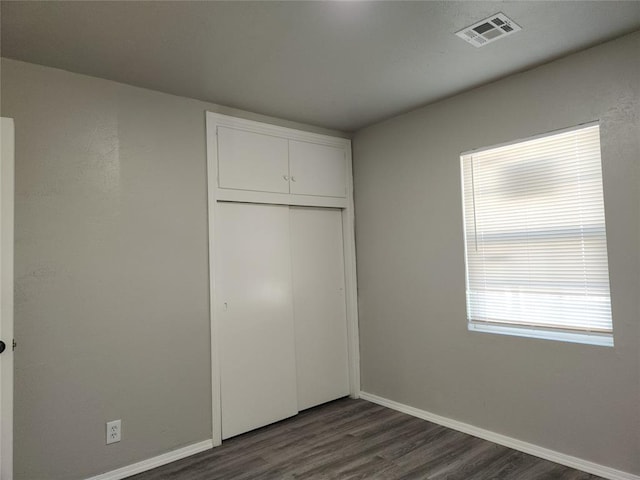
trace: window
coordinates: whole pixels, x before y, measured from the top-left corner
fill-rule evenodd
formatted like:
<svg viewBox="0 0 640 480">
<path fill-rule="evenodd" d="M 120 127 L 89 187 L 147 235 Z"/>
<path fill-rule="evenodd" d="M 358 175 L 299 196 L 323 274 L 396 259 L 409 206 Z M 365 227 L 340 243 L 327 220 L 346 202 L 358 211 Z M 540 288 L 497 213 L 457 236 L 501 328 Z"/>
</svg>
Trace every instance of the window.
<svg viewBox="0 0 640 480">
<path fill-rule="evenodd" d="M 466 290 L 468 323 L 471 330 L 612 346 L 613 341 L 600 149 L 599 125 L 591 124 L 507 145 L 475 151 L 461 155 L 466 256 Z"/>
</svg>

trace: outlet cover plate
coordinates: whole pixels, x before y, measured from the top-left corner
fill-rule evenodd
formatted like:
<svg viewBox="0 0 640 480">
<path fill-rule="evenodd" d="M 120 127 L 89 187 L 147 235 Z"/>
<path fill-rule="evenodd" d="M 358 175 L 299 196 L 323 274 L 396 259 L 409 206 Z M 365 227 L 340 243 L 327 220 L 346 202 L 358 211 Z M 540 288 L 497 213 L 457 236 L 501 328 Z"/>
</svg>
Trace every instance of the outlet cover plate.
<svg viewBox="0 0 640 480">
<path fill-rule="evenodd" d="M 106 423 L 106 445 L 116 443 L 121 441 L 121 420 L 115 420 Z"/>
</svg>

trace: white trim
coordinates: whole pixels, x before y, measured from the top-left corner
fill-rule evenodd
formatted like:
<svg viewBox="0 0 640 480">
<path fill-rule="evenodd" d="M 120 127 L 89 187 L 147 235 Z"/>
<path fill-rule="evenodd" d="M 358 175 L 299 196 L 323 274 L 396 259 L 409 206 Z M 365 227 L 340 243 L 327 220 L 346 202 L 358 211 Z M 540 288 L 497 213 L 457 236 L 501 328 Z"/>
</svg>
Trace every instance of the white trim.
<svg viewBox="0 0 640 480">
<path fill-rule="evenodd" d="M 222 442 L 221 411 L 221 394 L 220 385 L 221 379 L 218 338 L 219 334 L 218 322 L 215 314 L 216 296 L 214 268 L 215 252 L 215 211 L 217 207 L 217 137 L 216 133 L 217 125 L 216 116 L 206 111 L 206 135 L 207 169 L 208 215 L 209 266 L 210 312 L 211 357 L 212 391 L 212 440 L 214 446 L 220 446 Z"/>
<path fill-rule="evenodd" d="M 216 200 L 247 203 L 264 203 L 280 205 L 312 206 L 334 208 L 346 208 L 349 201 L 345 198 L 302 195 L 283 193 L 262 192 L 236 189 L 230 189 L 216 188 Z"/>
<path fill-rule="evenodd" d="M 603 334 L 595 332 L 567 331 L 547 329 L 539 327 L 534 327 L 518 326 L 510 324 L 501 325 L 476 322 L 468 322 L 468 330 L 477 332 L 542 339 L 584 344 L 599 346 L 614 347 L 614 339 L 612 333 Z"/>
<path fill-rule="evenodd" d="M 353 190 L 353 175 L 351 147 L 349 142 L 349 147 L 346 151 L 347 171 L 347 207 L 342 211 L 343 231 L 343 243 L 345 275 L 347 330 L 350 394 L 350 398 L 359 398 L 360 392 L 360 358 L 358 312 L 357 283 L 355 239 L 355 214 Z"/>
<path fill-rule="evenodd" d="M 605 478 L 612 480 L 640 480 L 640 476 L 625 472 L 539 446 L 468 424 L 413 407 L 369 393 L 361 392 L 360 398 L 422 419 L 501 445 L 547 460 Z"/>
<path fill-rule="evenodd" d="M 213 444 L 212 440 L 207 440 L 184 447 L 143 461 L 89 478 L 86 480 L 119 480 L 150 470 L 213 448 Z"/>
<path fill-rule="evenodd" d="M 13 476 L 13 426 L 14 382 L 14 354 L 12 345 L 14 337 L 14 194 L 15 142 L 15 128 L 13 119 L 7 118 L 1 118 L 0 141 L 1 146 L 0 163 L 0 193 L 1 197 L 0 204 L 2 211 L 0 215 L 1 220 L 0 249 L 0 320 L 2 324 L 2 338 L 6 345 L 6 350 L 2 353 L 1 366 L 1 404 L 0 461 L 0 477 L 4 480 L 11 480 Z"/>
</svg>

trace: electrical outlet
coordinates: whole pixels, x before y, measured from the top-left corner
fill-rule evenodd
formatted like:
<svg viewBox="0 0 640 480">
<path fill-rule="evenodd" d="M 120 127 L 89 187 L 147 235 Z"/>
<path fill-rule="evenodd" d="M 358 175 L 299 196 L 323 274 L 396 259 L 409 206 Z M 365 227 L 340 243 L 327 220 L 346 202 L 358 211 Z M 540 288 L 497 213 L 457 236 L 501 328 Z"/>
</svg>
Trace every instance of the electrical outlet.
<svg viewBox="0 0 640 480">
<path fill-rule="evenodd" d="M 106 444 L 110 444 L 122 441 L 121 440 L 121 420 L 115 420 L 106 423 Z"/>
</svg>

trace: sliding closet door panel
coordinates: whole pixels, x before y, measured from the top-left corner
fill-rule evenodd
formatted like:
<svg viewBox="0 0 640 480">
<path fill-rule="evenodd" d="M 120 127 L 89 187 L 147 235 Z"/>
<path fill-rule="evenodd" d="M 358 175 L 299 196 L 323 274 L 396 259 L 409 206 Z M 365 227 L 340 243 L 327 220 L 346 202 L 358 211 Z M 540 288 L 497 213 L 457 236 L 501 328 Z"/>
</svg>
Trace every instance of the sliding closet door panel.
<svg viewBox="0 0 640 480">
<path fill-rule="evenodd" d="M 298 408 L 302 410 L 349 394 L 348 362 L 343 243 L 341 210 L 297 207 L 290 210 L 291 226 L 292 265 L 294 288 L 294 307 L 298 396 Z"/>
<path fill-rule="evenodd" d="M 216 212 L 216 311 L 219 321 L 219 339 L 221 380 L 222 438 L 228 438 L 297 414 L 294 333 L 292 304 L 291 261 L 289 231 L 289 206 L 219 203 Z"/>
</svg>

